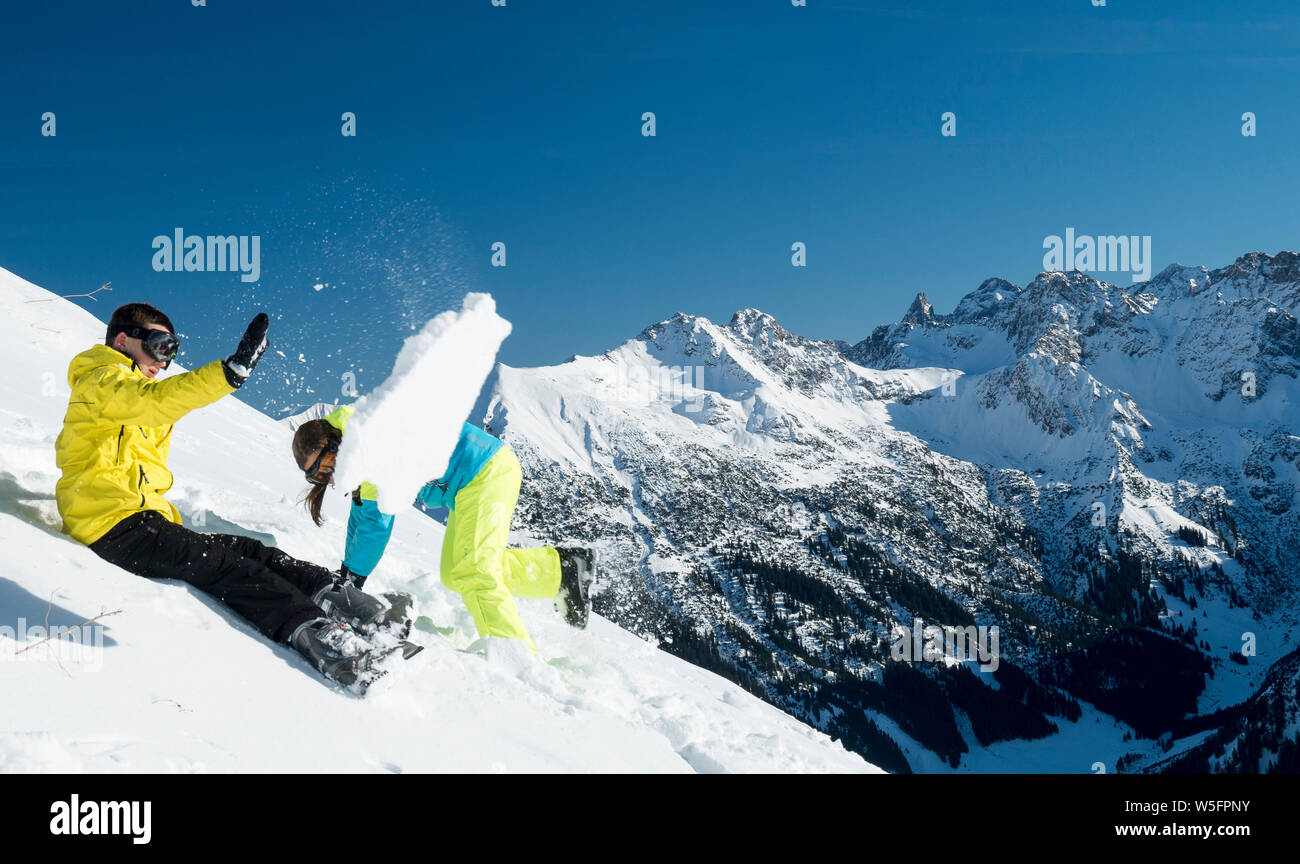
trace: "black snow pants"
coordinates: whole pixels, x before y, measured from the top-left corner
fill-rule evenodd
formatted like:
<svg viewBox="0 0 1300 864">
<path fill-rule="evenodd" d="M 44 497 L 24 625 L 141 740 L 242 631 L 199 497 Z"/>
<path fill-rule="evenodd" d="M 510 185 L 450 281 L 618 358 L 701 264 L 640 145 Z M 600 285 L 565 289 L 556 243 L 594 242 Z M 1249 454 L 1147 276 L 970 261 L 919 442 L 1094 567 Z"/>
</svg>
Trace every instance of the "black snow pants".
<svg viewBox="0 0 1300 864">
<path fill-rule="evenodd" d="M 172 522 L 154 510 L 129 515 L 88 547 L 101 558 L 126 570 L 148 578 L 181 580 L 222 601 L 273 641 L 286 643 L 298 625 L 315 618 L 328 616 L 309 598 L 334 575 L 324 567 L 294 558 L 254 539 L 236 535 L 198 533 Z"/>
</svg>

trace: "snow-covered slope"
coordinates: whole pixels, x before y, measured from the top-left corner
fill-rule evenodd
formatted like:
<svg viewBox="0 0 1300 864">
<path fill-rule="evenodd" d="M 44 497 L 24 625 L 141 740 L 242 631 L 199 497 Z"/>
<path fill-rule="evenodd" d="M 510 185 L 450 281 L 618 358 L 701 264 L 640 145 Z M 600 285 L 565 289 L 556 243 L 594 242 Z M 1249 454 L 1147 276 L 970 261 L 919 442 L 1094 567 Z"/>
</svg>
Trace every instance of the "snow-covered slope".
<svg viewBox="0 0 1300 864">
<path fill-rule="evenodd" d="M 547 602 L 521 601 L 521 610 L 545 661 L 516 667 L 465 650 L 475 634 L 461 602 L 437 582 L 442 526 L 413 510 L 398 518 L 390 550 L 369 585 L 414 592 L 433 628 L 413 636 L 427 648 L 360 701 L 329 685 L 290 649 L 267 642 L 217 603 L 179 583 L 152 583 L 107 564 L 61 532 L 54 502 L 54 446 L 68 398 L 66 371 L 71 356 L 103 338 L 104 325 L 87 312 L 0 269 L 1 338 L 6 373 L 0 380 L 0 542 L 5 566 L 0 578 L 0 629 L 0 706 L 0 771 L 874 771 L 860 756 L 717 676 L 679 660 L 596 615 L 586 632 L 565 628 Z M 177 481 L 169 496 L 194 528 L 251 535 L 333 568 L 342 554 L 343 524 L 316 529 L 295 501 L 305 485 L 290 456 L 290 430 L 232 397 L 187 415 L 176 427 L 170 462 Z M 39 626 L 72 626 L 103 612 L 103 649 L 79 654 L 47 643 L 18 655 L 18 629 Z M 275 357 L 269 353 L 256 375 L 272 373 Z"/>
<path fill-rule="evenodd" d="M 1184 747 L 1177 755 L 1144 767 L 1147 772 L 1205 773 L 1212 772 L 1241 774 L 1270 773 L 1300 774 L 1300 649 L 1272 665 L 1260 689 L 1247 700 L 1218 713 L 1199 725 L 1215 731 L 1205 735 L 1189 734 Z"/>
<path fill-rule="evenodd" d="M 844 739 L 885 767 L 1088 771 L 1095 761 L 1132 766 L 1166 753 L 1151 740 L 1190 713 L 1215 711 L 1246 699 L 1298 641 L 1294 550 L 1300 546 L 1300 441 L 1295 434 L 1300 342 L 1296 337 L 1297 255 L 1272 256 L 1253 253 L 1222 269 L 1172 267 L 1133 292 L 1075 273 L 1043 273 L 1026 288 L 991 278 L 942 316 L 920 295 L 902 318 L 855 346 L 801 338 L 756 309 L 741 310 L 726 325 L 679 313 L 602 355 L 536 369 L 497 367 L 473 418 L 519 451 L 527 477 L 520 506 L 532 534 L 574 533 L 606 544 L 625 571 L 597 600 L 598 610 Z M 928 624 L 999 626 L 1004 664 L 1017 670 L 975 689 L 950 668 L 911 669 L 890 661 L 890 643 L 919 616 Z M 1030 682 L 1017 707 L 997 696 L 1022 672 Z M 1245 664 L 1228 660 L 1249 636 L 1257 653 Z"/>
</svg>

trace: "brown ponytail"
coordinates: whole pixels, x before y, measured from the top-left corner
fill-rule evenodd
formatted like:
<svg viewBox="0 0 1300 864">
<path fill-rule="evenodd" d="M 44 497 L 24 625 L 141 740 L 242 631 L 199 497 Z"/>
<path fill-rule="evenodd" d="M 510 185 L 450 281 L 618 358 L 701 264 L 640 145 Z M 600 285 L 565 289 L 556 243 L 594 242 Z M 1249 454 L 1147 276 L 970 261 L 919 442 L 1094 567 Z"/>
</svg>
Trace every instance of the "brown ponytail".
<svg viewBox="0 0 1300 864">
<path fill-rule="evenodd" d="M 292 446 L 295 462 L 301 468 L 308 456 L 321 449 L 331 442 L 336 444 L 341 441 L 342 433 L 326 421 L 317 419 L 309 421 L 301 425 L 295 433 Z M 306 492 L 299 503 L 303 503 L 317 526 L 322 526 L 321 508 L 328 484 L 313 485 Z"/>
</svg>

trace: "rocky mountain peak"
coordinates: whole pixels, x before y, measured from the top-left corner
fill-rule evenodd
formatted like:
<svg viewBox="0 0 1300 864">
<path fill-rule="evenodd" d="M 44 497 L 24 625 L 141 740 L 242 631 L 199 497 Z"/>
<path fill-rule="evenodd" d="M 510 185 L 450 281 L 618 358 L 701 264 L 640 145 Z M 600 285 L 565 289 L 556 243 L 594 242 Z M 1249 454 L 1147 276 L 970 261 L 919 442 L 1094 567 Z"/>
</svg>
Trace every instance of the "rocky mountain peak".
<svg viewBox="0 0 1300 864">
<path fill-rule="evenodd" d="M 731 330 L 748 341 L 764 335 L 769 335 L 783 338 L 788 334 L 778 323 L 774 317 L 753 307 L 740 310 L 734 313 L 727 326 Z"/>
<path fill-rule="evenodd" d="M 932 305 L 928 300 L 924 292 L 919 292 L 902 318 L 903 323 L 918 324 L 933 324 L 933 319 Z"/>
<path fill-rule="evenodd" d="M 1168 300 L 1196 296 L 1208 291 L 1228 301 L 1251 297 L 1264 297 L 1296 312 L 1300 305 L 1300 254 L 1290 251 L 1281 251 L 1275 255 L 1259 252 L 1250 252 L 1239 257 L 1231 264 L 1213 271 L 1203 266 L 1171 265 L 1143 286 L 1144 290 Z"/>
</svg>

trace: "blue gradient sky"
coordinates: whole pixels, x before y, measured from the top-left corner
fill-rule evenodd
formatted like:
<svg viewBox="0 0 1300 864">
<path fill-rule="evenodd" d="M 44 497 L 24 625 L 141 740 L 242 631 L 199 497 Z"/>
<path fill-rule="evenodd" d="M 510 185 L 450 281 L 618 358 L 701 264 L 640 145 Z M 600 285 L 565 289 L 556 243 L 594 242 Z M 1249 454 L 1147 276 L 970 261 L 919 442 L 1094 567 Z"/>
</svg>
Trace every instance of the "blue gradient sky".
<svg viewBox="0 0 1300 864">
<path fill-rule="evenodd" d="M 101 303 L 79 301 L 105 319 L 114 304 L 143 299 L 167 310 L 185 337 L 191 366 L 230 352 L 254 310 L 272 311 L 275 349 L 240 397 L 272 414 L 336 394 L 340 371 L 356 370 L 362 392 L 382 381 L 405 333 L 470 290 L 490 291 L 515 328 L 499 356 L 510 365 L 541 365 L 607 349 L 678 310 L 726 321 L 737 308 L 758 306 L 801 335 L 855 341 L 901 314 L 920 290 L 942 311 L 994 274 L 1023 285 L 1042 269 L 1042 238 L 1073 226 L 1082 234 L 1151 234 L 1155 273 L 1171 262 L 1223 266 L 1245 251 L 1300 248 L 1300 9 L 1293 1 L 1259 2 L 982 2 L 740 2 L 542 2 L 274 3 L 170 2 L 5 4 L 0 61 L 0 265 L 58 293 L 84 292 L 111 278 L 115 291 Z M 151 239 L 178 226 L 197 234 L 260 234 L 262 279 L 250 287 L 232 273 L 154 273 Z M 509 267 L 489 267 L 492 242 L 508 243 Z M 790 243 L 807 243 L 809 267 L 790 266 Z M 658 137 L 641 137 L 641 112 L 657 112 Z M 942 112 L 957 113 L 958 137 L 939 136 Z M 357 113 L 358 137 L 338 134 L 343 111 Z M 1258 114 L 1259 136 L 1240 135 L 1242 112 Z M 42 112 L 56 112 L 58 137 L 40 136 Z"/>
</svg>

